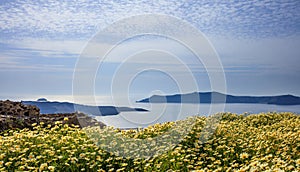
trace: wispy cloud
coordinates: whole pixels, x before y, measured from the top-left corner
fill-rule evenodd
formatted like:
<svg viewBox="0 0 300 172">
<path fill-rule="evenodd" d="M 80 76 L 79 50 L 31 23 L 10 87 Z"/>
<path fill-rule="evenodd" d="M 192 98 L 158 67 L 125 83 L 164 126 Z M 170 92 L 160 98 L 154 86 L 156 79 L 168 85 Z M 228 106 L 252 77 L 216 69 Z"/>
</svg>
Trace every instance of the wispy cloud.
<svg viewBox="0 0 300 172">
<path fill-rule="evenodd" d="M 18 51 L 29 51 L 41 53 L 41 55 L 45 54 L 48 57 L 56 57 L 63 54 L 68 54 L 79 55 L 84 48 L 85 44 L 86 46 L 86 41 L 74 40 L 56 40 L 42 39 L 26 37 L 22 39 L 2 41 L 2 44 L 6 44 L 6 48 L 11 49 Z"/>
<path fill-rule="evenodd" d="M 0 72 L 11 71 L 17 71 L 21 72 L 28 71 L 46 71 L 51 72 L 55 71 L 55 72 L 59 71 L 64 72 L 71 72 L 73 71 L 73 67 L 70 67 L 64 64 L 56 64 L 36 63 L 27 63 L 28 59 L 23 57 L 9 56 L 4 56 L 0 54 Z"/>
<path fill-rule="evenodd" d="M 2 41 L 0 45 L 0 63 L 1 71 L 9 70 L 20 71 L 73 71 L 75 63 L 77 58 L 80 54 L 86 43 L 83 41 L 59 41 L 55 40 L 39 39 L 27 38 L 23 40 L 7 40 L 6 42 Z"/>
</svg>

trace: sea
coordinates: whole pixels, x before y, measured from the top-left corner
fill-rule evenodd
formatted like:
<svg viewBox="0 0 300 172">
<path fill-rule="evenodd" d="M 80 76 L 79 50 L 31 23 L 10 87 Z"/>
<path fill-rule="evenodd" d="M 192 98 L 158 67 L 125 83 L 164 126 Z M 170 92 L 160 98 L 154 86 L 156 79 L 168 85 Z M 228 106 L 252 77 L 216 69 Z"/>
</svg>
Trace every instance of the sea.
<svg viewBox="0 0 300 172">
<path fill-rule="evenodd" d="M 221 112 L 228 112 L 238 114 L 242 114 L 246 115 L 253 114 L 271 112 L 292 112 L 300 115 L 300 105 L 282 105 L 260 104 L 197 104 L 187 104 L 167 103 L 163 104 L 157 103 L 152 104 L 144 103 L 138 103 L 133 106 L 143 108 L 150 111 L 144 112 L 122 112 L 117 115 L 109 116 L 96 116 L 95 118 L 100 121 L 106 124 L 106 125 L 124 129 L 129 128 L 143 128 L 153 124 L 179 120 L 184 119 L 190 116 L 207 116 L 215 114 Z"/>
</svg>

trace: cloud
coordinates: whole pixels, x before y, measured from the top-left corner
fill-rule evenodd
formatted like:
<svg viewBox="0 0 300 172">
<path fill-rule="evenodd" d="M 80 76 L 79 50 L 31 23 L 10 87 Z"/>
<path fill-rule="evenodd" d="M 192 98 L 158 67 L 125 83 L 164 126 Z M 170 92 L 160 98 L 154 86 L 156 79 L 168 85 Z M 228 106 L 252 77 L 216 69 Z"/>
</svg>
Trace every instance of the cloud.
<svg viewBox="0 0 300 172">
<path fill-rule="evenodd" d="M 298 68 L 300 51 L 298 48 L 300 37 L 295 35 L 294 37 L 280 38 L 264 38 L 256 40 L 243 39 L 212 37 L 211 41 L 217 52 L 222 62 L 225 72 L 238 73 L 255 73 L 259 72 L 279 74 L 280 73 L 291 73 L 291 71 L 299 71 L 299 66 Z M 179 59 L 182 63 L 190 66 L 197 71 L 201 72 L 205 72 L 205 67 L 221 72 L 221 69 L 216 68 L 216 66 L 206 66 L 197 60 L 199 59 L 188 49 L 178 42 L 165 38 L 155 38 L 150 38 L 152 39 L 139 38 L 128 41 L 116 46 L 108 55 L 104 60 L 104 62 L 111 63 L 132 63 L 138 65 L 148 64 L 150 65 L 155 64 L 160 66 L 164 65 L 166 69 L 172 68 L 180 72 L 180 68 L 176 68 Z M 103 47 L 107 48 L 108 45 L 104 46 L 100 43 L 95 43 L 94 45 L 95 52 Z M 165 56 L 173 56 L 173 61 Z M 152 54 L 154 51 L 162 53 Z M 283 70 L 285 69 L 291 69 L 289 70 Z"/>
<path fill-rule="evenodd" d="M 72 72 L 74 68 L 70 68 L 63 64 L 36 64 L 38 63 L 29 64 L 23 61 L 26 61 L 26 58 L 20 57 L 14 57 L 2 56 L 0 53 L 0 72 L 13 71 L 17 71 L 21 72 L 28 71 L 47 71 L 51 72 L 55 71 L 68 72 Z"/>
<path fill-rule="evenodd" d="M 256 40 L 242 39 L 237 40 L 235 39 L 212 39 L 212 42 L 215 46 L 217 52 L 218 52 L 223 64 L 225 68 L 229 66 L 242 66 L 253 67 L 254 70 L 257 67 L 263 69 L 263 72 L 266 72 L 276 74 L 292 74 L 296 72 L 300 72 L 298 67 L 300 50 L 299 48 L 297 48 L 300 43 L 300 36 L 293 36 L 295 37 L 279 38 L 268 38 Z"/>
<path fill-rule="evenodd" d="M 275 85 L 281 83 L 286 86 L 279 87 L 284 89 L 288 87 L 298 93 L 299 78 L 296 74 L 300 72 L 298 66 L 299 62 L 300 6 L 300 1 L 291 0 L 279 1 L 264 0 L 242 1 L 230 0 L 226 1 L 218 0 L 214 1 L 206 0 L 182 0 L 174 1 L 164 0 L 120 1 L 66 0 L 58 1 L 54 0 L 36 1 L 22 0 L 0 1 L 0 67 L 2 81 L 13 80 L 20 74 L 35 73 L 30 75 L 31 79 L 27 81 L 29 90 L 35 77 L 40 85 L 48 81 L 50 86 L 45 88 L 46 92 L 53 89 L 51 83 L 64 82 L 70 84 L 74 67 L 77 59 L 85 48 L 89 40 L 97 34 L 101 34 L 101 30 L 113 23 L 128 17 L 143 14 L 162 14 L 171 15 L 188 22 L 204 33 L 212 42 L 218 52 L 228 78 L 234 87 L 246 90 L 250 88 L 255 92 L 258 87 L 256 83 L 264 82 L 268 86 L 266 90 Z M 190 67 L 198 74 L 206 72 L 205 67 L 197 62 L 191 53 L 178 43 L 162 38 L 151 38 L 149 39 L 133 39 L 124 42 L 113 50 L 106 59 L 107 63 L 113 64 L 120 63 L 127 57 L 150 50 L 156 50 L 168 52 L 173 54 Z M 156 65 L 161 69 L 174 72 L 184 78 L 184 68 L 178 67 L 178 62 L 165 58 L 162 54 L 151 57 L 151 53 L 140 58 L 126 59 L 129 67 L 138 67 L 143 68 L 148 65 Z M 93 46 L 105 48 L 111 46 L 110 41 L 119 35 L 114 32 L 110 35 L 102 35 L 106 42 L 96 42 Z M 3 93 L 11 90 L 10 94 L 16 94 L 14 88 L 7 84 L 7 90 L 1 89 Z M 107 65 L 104 77 L 109 77 L 113 67 Z M 142 19 L 141 24 L 149 26 L 149 30 L 155 25 L 149 25 L 149 21 Z M 209 66 L 212 71 L 221 72 L 214 66 Z M 161 30 L 172 31 L 172 29 L 159 26 Z M 63 86 L 56 89 L 63 92 L 62 88 L 71 89 Z M 131 32 L 130 28 L 124 27 L 124 31 Z M 66 76 L 62 80 L 57 80 L 60 76 Z M 174 29 L 184 28 L 178 25 Z M 121 75 L 129 75 L 129 72 L 125 72 Z M 245 86 L 240 86 L 245 83 L 250 83 Z M 277 77 L 282 78 L 282 82 Z M 11 74 L 8 78 L 7 73 Z"/>
<path fill-rule="evenodd" d="M 16 57 L 12 57 L 1 55 L 0 56 L 0 70 L 4 68 L 7 68 L 7 66 L 14 66 L 20 64 L 20 62 L 18 62 L 24 58 Z"/>
<path fill-rule="evenodd" d="M 300 13 L 296 12 L 300 10 L 300 5 L 299 1 L 288 1 L 280 2 L 264 0 L 264 1 L 257 0 L 253 1 L 216 1 L 212 2 L 206 1 L 195 1 L 189 1 L 181 10 L 185 19 L 196 25 L 199 29 L 208 34 L 221 35 L 226 35 L 240 37 L 250 37 L 255 38 L 281 36 L 292 35 L 299 32 Z"/>
<path fill-rule="evenodd" d="M 14 32 L 24 36 L 28 33 L 34 36 L 36 34 L 40 36 L 46 36 L 49 34 L 62 34 L 75 36 L 79 34 L 92 36 L 92 35 L 98 28 L 102 28 L 108 24 L 127 16 L 131 16 L 139 14 L 143 14 L 152 12 L 156 13 L 174 8 L 183 2 L 179 1 L 175 2 L 162 1 L 159 3 L 145 1 L 144 3 L 140 2 L 130 2 L 120 1 L 116 2 L 110 1 L 92 1 L 88 0 L 76 1 L 59 1 L 47 0 L 42 2 L 40 1 L 11 1 L 1 4 L 0 9 L 0 15 L 1 17 L 0 22 L 1 30 L 7 32 Z M 39 33 L 45 33 L 46 35 L 39 35 Z"/>
<path fill-rule="evenodd" d="M 51 40 L 47 39 L 31 38 L 27 38 L 29 37 L 21 39 L 14 40 L 2 41 L 3 45 L 5 43 L 9 50 L 10 49 L 14 49 L 20 51 L 24 51 L 37 52 L 48 57 L 56 57 L 60 55 L 67 54 L 79 55 L 85 46 L 86 42 L 87 41 L 73 40 Z"/>
<path fill-rule="evenodd" d="M 281 2 L 265 0 L 245 1 L 211 1 L 207 0 L 203 1 L 192 0 L 186 1 L 169 1 L 165 0 L 147 1 L 93 1 L 89 0 L 71 1 L 56 1 L 52 0 L 38 1 L 22 1 L 17 0 L 13 1 L 8 1 L 0 5 L 0 30 L 5 37 L 17 37 L 21 36 L 44 37 L 60 37 L 71 36 L 78 39 L 90 37 L 100 29 L 102 29 L 110 24 L 123 18 L 141 14 L 157 13 L 171 15 L 181 18 L 188 21 L 207 34 L 220 35 L 234 35 L 240 37 L 258 37 L 283 36 L 297 34 L 299 33 L 300 13 L 300 1 L 289 0 Z"/>
<path fill-rule="evenodd" d="M 68 72 L 73 71 L 75 63 L 77 58 L 80 54 L 85 45 L 85 41 L 75 41 L 67 40 L 63 41 L 53 40 L 40 39 L 26 38 L 28 39 L 10 40 L 1 42 L 0 53 L 0 63 L 1 71 L 9 70 L 12 71 L 63 71 Z"/>
</svg>

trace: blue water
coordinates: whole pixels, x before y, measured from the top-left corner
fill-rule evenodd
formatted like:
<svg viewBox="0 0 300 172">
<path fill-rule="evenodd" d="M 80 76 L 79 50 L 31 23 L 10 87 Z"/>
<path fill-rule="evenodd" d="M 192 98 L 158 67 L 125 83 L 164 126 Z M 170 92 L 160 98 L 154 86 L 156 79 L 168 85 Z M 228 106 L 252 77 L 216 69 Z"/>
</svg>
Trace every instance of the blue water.
<svg viewBox="0 0 300 172">
<path fill-rule="evenodd" d="M 174 121 L 195 115 L 205 116 L 217 113 L 218 112 L 230 112 L 240 114 L 244 113 L 248 113 L 252 114 L 264 112 L 292 112 L 300 114 L 300 105 L 279 105 L 257 104 L 216 104 L 212 105 L 208 104 L 170 104 L 136 104 L 137 107 L 141 107 L 149 110 L 149 112 L 123 112 L 118 115 L 112 116 L 96 117 L 97 120 L 103 122 L 107 125 L 116 127 L 121 128 L 130 128 L 145 127 L 152 124 L 165 122 L 170 121 Z"/>
</svg>

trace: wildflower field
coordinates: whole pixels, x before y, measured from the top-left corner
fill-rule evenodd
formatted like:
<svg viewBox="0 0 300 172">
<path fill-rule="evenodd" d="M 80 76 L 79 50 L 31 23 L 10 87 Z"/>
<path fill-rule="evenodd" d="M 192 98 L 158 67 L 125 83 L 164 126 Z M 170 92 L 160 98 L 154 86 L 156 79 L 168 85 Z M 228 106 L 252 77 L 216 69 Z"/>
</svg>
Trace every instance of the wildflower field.
<svg viewBox="0 0 300 172">
<path fill-rule="evenodd" d="M 300 116 L 292 113 L 265 113 L 246 116 L 228 113 L 224 113 L 213 135 L 205 142 L 200 141 L 201 132 L 207 119 L 204 117 L 193 117 L 196 122 L 189 134 L 172 149 L 152 157 L 135 159 L 118 156 L 104 150 L 88 137 L 85 129 L 81 129 L 77 126 L 68 126 L 58 122 L 56 126 L 35 125 L 33 130 L 26 129 L 18 130 L 9 130 L 0 134 L 0 171 L 94 171 L 201 171 L 300 171 Z M 123 131 L 119 130 L 113 130 L 128 138 L 144 139 L 153 138 L 169 130 L 174 125 L 174 121 L 162 124 L 157 124 L 138 131 L 132 130 Z"/>
</svg>

